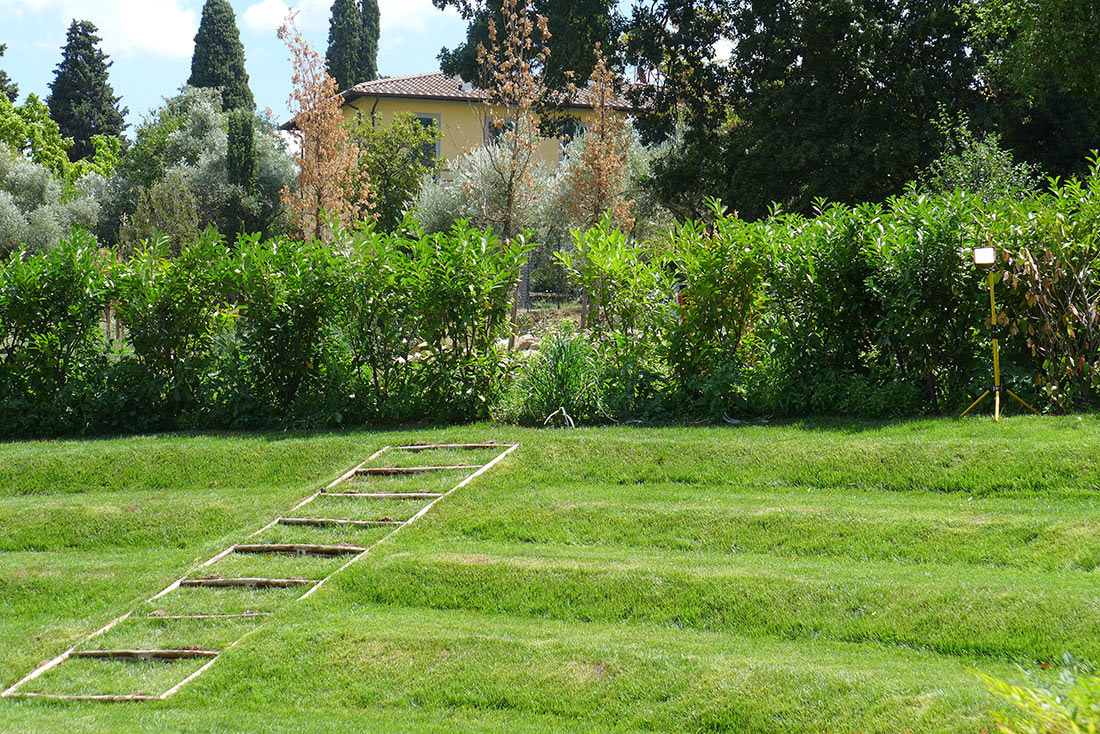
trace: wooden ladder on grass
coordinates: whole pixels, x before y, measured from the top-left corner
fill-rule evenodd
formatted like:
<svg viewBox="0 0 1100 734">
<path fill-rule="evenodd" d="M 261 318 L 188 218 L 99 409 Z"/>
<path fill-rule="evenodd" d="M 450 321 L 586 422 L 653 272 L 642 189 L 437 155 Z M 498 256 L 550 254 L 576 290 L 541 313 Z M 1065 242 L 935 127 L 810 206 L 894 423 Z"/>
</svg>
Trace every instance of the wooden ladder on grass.
<svg viewBox="0 0 1100 734">
<path fill-rule="evenodd" d="M 450 444 L 419 444 L 382 448 L 322 489 L 298 502 L 286 516 L 281 516 L 246 537 L 250 540 L 279 525 L 338 529 L 389 528 L 389 532 L 369 544 L 357 545 L 348 543 L 330 544 L 245 542 L 232 545 L 194 567 L 186 574 L 143 602 L 148 604 L 179 590 L 193 588 L 306 589 L 295 601 L 305 600 L 332 578 L 429 512 L 436 503 L 492 468 L 518 447 L 516 443 L 454 443 Z M 136 607 L 111 621 L 59 655 L 45 662 L 2 692 L 0 696 L 87 701 L 139 701 L 167 699 L 211 667 L 224 653 L 238 645 L 261 626 L 256 625 L 220 649 L 207 649 L 197 646 L 166 648 L 88 649 L 83 646 L 134 616 Z M 21 690 L 27 684 L 72 658 L 134 663 L 206 660 L 201 666 L 160 694 L 131 693 L 127 694 L 97 693 L 66 694 Z M 265 554 L 331 557 L 351 556 L 346 562 L 320 578 L 273 578 L 254 576 L 224 578 L 220 576 L 194 577 L 195 572 L 212 566 L 232 554 L 252 555 Z M 425 500 L 425 504 L 407 519 L 358 520 L 345 518 L 308 516 L 299 512 L 323 495 L 375 499 Z M 399 492 L 342 490 L 338 488 L 359 477 L 391 477 L 426 474 L 441 471 L 469 471 L 468 475 L 444 492 Z M 457 451 L 498 449 L 499 453 L 485 464 L 460 464 L 404 466 L 367 466 L 389 452 L 421 453 L 436 450 Z M 152 612 L 137 618 L 161 620 L 267 619 L 273 612 L 246 611 L 232 614 L 204 613 L 169 615 Z"/>
</svg>

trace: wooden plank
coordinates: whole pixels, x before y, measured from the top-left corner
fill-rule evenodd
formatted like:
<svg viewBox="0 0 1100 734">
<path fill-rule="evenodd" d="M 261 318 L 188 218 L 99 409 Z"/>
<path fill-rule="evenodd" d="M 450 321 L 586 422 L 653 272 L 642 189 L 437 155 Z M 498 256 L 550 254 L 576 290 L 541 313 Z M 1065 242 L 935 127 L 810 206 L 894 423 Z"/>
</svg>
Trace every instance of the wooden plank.
<svg viewBox="0 0 1100 734">
<path fill-rule="evenodd" d="M 43 692 L 15 692 L 8 695 L 12 697 L 31 698 L 38 698 L 52 700 L 81 701 L 121 702 L 130 701 L 141 701 L 160 700 L 162 696 L 145 694 L 55 694 Z"/>
<path fill-rule="evenodd" d="M 158 660 L 177 660 L 215 657 L 221 653 L 215 650 L 181 648 L 179 649 L 121 649 L 99 650 L 78 650 L 73 653 L 72 657 L 103 659 L 121 659 L 135 661 Z"/>
<path fill-rule="evenodd" d="M 266 553 L 333 556 L 358 553 L 364 551 L 361 547 L 349 545 L 326 545 L 295 543 L 261 543 L 257 544 L 240 544 L 234 547 L 236 553 Z"/>
<path fill-rule="evenodd" d="M 438 502 L 443 498 L 466 486 L 475 479 L 488 471 L 502 461 L 520 445 L 516 443 L 511 445 L 487 463 L 471 474 L 446 492 L 441 493 L 409 519 L 384 537 L 375 542 L 363 553 L 353 557 L 300 596 L 298 600 L 304 600 L 318 591 L 326 582 L 346 569 L 380 545 L 393 538 L 399 533 L 422 517 Z"/>
<path fill-rule="evenodd" d="M 149 613 L 145 618 L 152 619 L 179 620 L 184 620 L 195 619 L 199 620 L 206 619 L 223 619 L 254 618 L 267 616 L 271 616 L 273 612 L 246 611 L 246 612 L 229 614 L 190 614 L 176 615 L 158 614 L 154 612 Z"/>
<path fill-rule="evenodd" d="M 412 452 L 417 452 L 431 450 L 466 450 L 485 449 L 504 448 L 508 444 L 490 443 L 451 443 L 449 444 L 416 444 L 400 446 L 396 447 L 397 450 Z"/>
<path fill-rule="evenodd" d="M 398 499 L 437 498 L 443 496 L 443 493 L 423 492 L 359 492 L 350 491 L 346 492 L 327 492 L 323 493 L 324 496 L 337 497 L 357 497 Z"/>
<path fill-rule="evenodd" d="M 283 525 L 298 526 L 350 526 L 361 527 L 395 525 L 400 525 L 404 521 L 390 520 L 359 520 L 328 518 L 304 517 L 284 517 L 279 519 L 279 524 Z"/>
<path fill-rule="evenodd" d="M 361 467 L 356 470 L 356 474 L 361 475 L 389 476 L 432 472 L 437 471 L 475 469 L 480 468 L 480 465 L 460 464 L 454 465 L 439 465 L 404 467 L 393 466 L 381 467 Z"/>
<path fill-rule="evenodd" d="M 298 586 L 316 584 L 317 580 L 313 579 L 291 578 L 269 578 L 242 577 L 238 578 L 206 578 L 186 579 L 180 583 L 182 587 L 208 587 L 217 588 L 240 587 L 263 588 L 288 588 Z"/>
</svg>

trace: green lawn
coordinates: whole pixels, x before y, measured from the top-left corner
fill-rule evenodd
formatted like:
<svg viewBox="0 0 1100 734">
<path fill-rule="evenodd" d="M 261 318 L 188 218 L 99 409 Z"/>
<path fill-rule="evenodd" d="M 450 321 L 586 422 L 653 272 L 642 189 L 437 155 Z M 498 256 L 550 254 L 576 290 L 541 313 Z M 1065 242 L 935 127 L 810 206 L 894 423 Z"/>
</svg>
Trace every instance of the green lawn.
<svg viewBox="0 0 1100 734">
<path fill-rule="evenodd" d="M 971 669 L 1016 679 L 1067 652 L 1100 662 L 1100 418 L 1070 418 L 862 423 L 704 428 L 625 428 L 537 431 L 487 425 L 392 432 L 157 437 L 0 444 L 0 686 L 4 687 L 212 555 L 256 529 L 382 446 L 415 441 L 520 441 L 520 449 L 301 603 L 290 603 L 299 591 L 181 590 L 147 606 L 89 647 L 223 645 L 246 631 L 251 635 L 168 701 L 116 704 L 0 699 L 0 732 L 166 732 L 501 731 L 976 732 L 989 725 L 993 701 Z M 26 687 L 50 692 L 162 692 L 203 662 L 129 663 L 73 659 Z M 307 514 L 402 519 L 421 505 L 334 496 Z M 281 527 L 261 540 L 370 543 L 380 531 Z M 274 575 L 321 576 L 333 566 L 330 559 L 263 559 L 254 566 Z M 167 613 L 274 611 L 269 618 L 200 621 L 139 618 L 150 612 Z M 456 476 L 361 480 L 356 485 L 437 488 Z M 249 569 L 236 555 L 210 570 L 236 576 Z"/>
</svg>

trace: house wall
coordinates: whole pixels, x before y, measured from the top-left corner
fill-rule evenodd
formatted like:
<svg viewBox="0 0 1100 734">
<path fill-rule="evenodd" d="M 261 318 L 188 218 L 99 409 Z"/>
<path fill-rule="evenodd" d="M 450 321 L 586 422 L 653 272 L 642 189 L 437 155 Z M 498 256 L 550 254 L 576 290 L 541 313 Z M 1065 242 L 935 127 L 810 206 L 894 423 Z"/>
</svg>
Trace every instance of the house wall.
<svg viewBox="0 0 1100 734">
<path fill-rule="evenodd" d="M 372 111 L 380 117 L 381 124 L 389 125 L 395 112 L 402 111 L 417 114 L 439 115 L 442 134 L 440 153 L 447 162 L 442 175 L 447 178 L 450 166 L 464 152 L 485 143 L 484 129 L 485 107 L 479 102 L 381 97 L 362 97 L 344 105 L 343 111 L 347 118 L 359 113 L 370 115 Z M 556 166 L 560 158 L 560 141 L 555 138 L 543 138 L 539 144 L 538 158 L 548 165 Z M 574 114 L 584 123 L 588 123 L 594 114 L 591 109 L 574 109 Z"/>
</svg>

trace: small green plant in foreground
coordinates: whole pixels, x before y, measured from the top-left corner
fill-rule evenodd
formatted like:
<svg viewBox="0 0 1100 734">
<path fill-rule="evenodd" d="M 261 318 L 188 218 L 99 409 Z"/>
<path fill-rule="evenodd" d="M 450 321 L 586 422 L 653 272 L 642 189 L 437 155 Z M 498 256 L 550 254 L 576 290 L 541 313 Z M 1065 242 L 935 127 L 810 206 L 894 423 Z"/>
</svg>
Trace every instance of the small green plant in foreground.
<svg viewBox="0 0 1100 734">
<path fill-rule="evenodd" d="M 1015 685 L 988 675 L 978 673 L 992 693 L 1013 705 L 1013 711 L 996 713 L 998 730 L 1006 734 L 1094 734 L 1100 730 L 1100 679 L 1090 667 L 1066 654 L 1064 660 L 1066 666 L 1053 682 L 1039 681 L 1033 675 L 1029 685 Z"/>
</svg>

